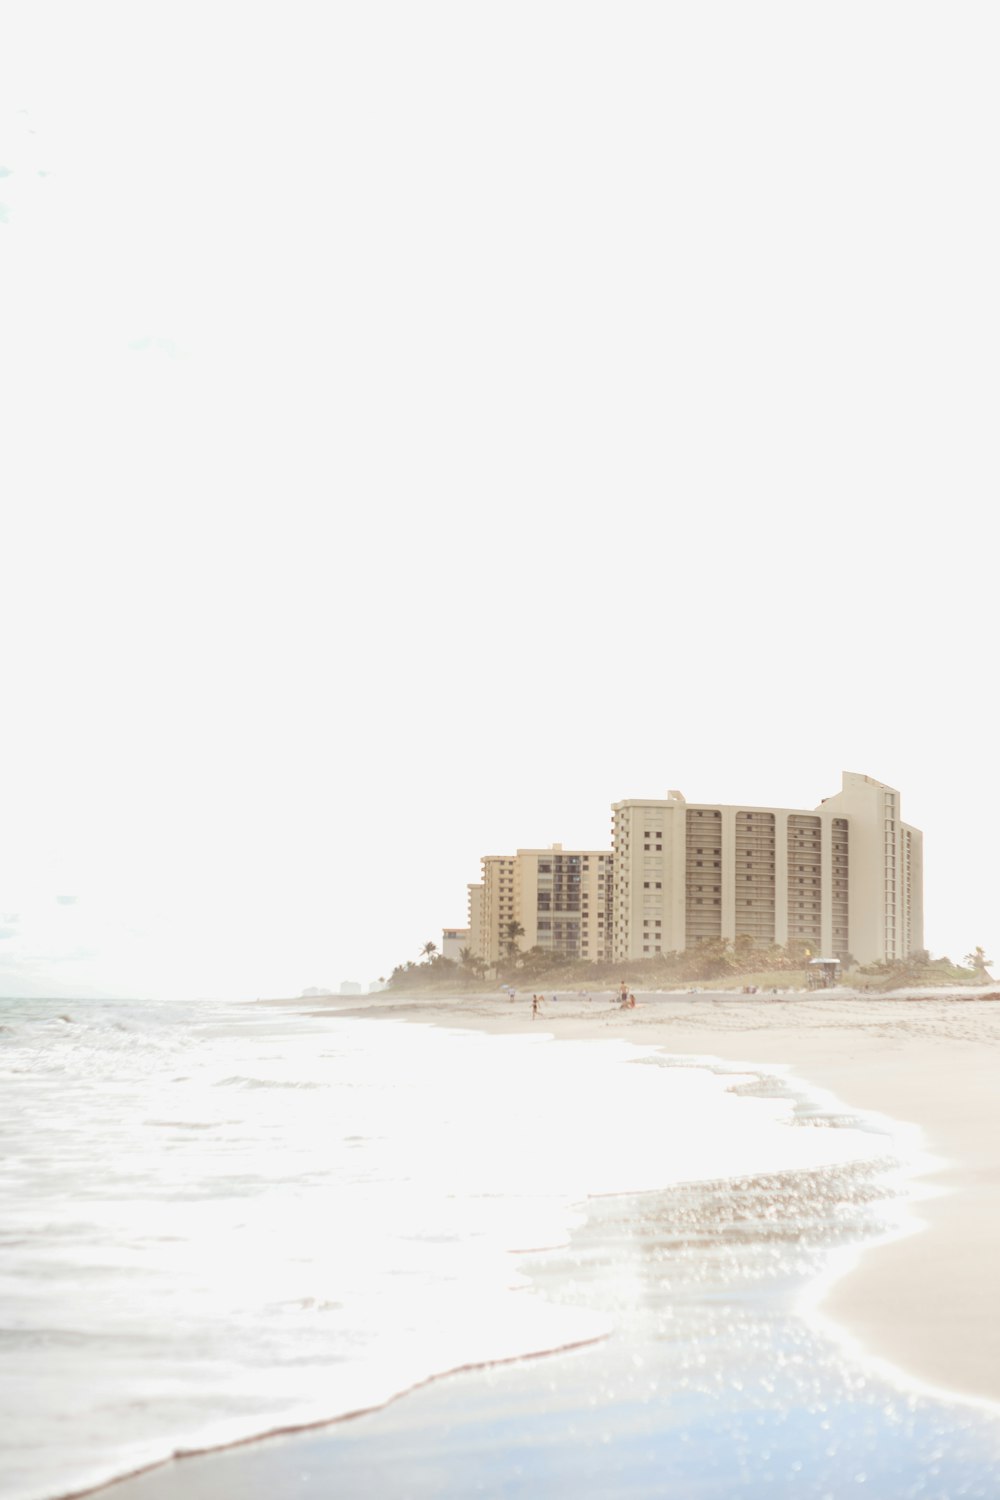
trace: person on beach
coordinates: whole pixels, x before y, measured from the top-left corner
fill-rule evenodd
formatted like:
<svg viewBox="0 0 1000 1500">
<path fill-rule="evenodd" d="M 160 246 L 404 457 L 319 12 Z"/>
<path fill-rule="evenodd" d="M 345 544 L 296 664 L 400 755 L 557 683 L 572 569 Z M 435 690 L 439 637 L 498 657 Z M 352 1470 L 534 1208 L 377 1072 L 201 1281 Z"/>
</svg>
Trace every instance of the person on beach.
<svg viewBox="0 0 1000 1500">
<path fill-rule="evenodd" d="M 537 994 L 533 994 L 532 999 L 532 1018 L 535 1019 L 539 1012 L 539 1006 L 541 997 Z"/>
<path fill-rule="evenodd" d="M 623 1007 L 627 1002 L 628 992 L 626 984 L 623 978 L 620 984 L 620 1003 Z"/>
</svg>

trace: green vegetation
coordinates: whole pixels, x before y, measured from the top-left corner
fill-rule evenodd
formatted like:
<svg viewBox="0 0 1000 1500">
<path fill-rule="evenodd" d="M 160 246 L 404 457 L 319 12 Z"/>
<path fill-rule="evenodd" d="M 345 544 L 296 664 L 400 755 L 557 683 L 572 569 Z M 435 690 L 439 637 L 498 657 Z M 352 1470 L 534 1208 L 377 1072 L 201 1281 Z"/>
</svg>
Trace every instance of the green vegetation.
<svg viewBox="0 0 1000 1500">
<path fill-rule="evenodd" d="M 971 953 L 966 955 L 965 963 L 970 965 L 977 977 L 977 983 L 992 983 L 992 977 L 988 972 L 988 966 L 995 962 L 991 959 L 986 958 L 984 949 L 978 945 Z"/>
<path fill-rule="evenodd" d="M 732 989 L 750 985 L 762 989 L 801 988 L 812 951 L 802 942 L 757 947 L 746 934 L 734 940 L 707 940 L 682 953 L 673 952 L 627 962 L 592 963 L 556 955 L 538 946 L 520 953 L 516 943 L 523 930 L 517 922 L 508 923 L 505 938 L 506 955 L 493 971 L 466 946 L 457 961 L 444 957 L 431 941 L 421 947 L 422 962 L 409 961 L 395 968 L 388 982 L 388 990 L 473 994 L 494 990 L 501 984 L 548 990 L 615 989 L 623 977 L 632 988 L 661 989 L 701 987 Z M 953 964 L 947 957 L 935 959 L 925 950 L 900 960 L 858 967 L 849 954 L 843 957 L 844 982 L 853 988 L 877 993 L 909 988 L 981 985 L 992 982 L 984 949 L 977 948 L 965 958 L 968 968 Z"/>
<path fill-rule="evenodd" d="M 984 965 L 991 961 L 984 958 L 980 966 L 963 967 L 953 964 L 948 957 L 933 959 L 927 950 L 921 950 L 903 959 L 864 966 L 851 975 L 850 984 L 856 988 L 874 991 L 890 991 L 899 989 L 950 986 L 977 986 L 993 982 Z M 982 957 L 985 951 L 980 948 L 974 952 Z"/>
<path fill-rule="evenodd" d="M 430 941 L 422 945 L 420 951 L 422 962 L 415 963 L 411 960 L 395 967 L 387 982 L 387 989 L 401 991 L 423 990 L 458 994 L 491 989 L 494 985 L 485 982 L 487 967 L 468 947 L 462 948 L 459 962 L 446 957 L 438 951 L 435 943 Z"/>
<path fill-rule="evenodd" d="M 518 939 L 524 935 L 524 927 L 514 919 L 506 923 L 506 941 L 505 945 L 508 961 L 516 966 L 519 953 Z"/>
</svg>

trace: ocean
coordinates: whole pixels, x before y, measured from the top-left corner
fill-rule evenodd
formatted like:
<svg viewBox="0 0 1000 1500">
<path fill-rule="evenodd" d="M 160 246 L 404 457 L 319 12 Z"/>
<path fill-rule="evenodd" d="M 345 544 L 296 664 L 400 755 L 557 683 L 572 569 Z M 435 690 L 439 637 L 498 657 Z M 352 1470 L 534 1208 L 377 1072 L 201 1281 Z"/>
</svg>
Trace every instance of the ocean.
<svg viewBox="0 0 1000 1500">
<path fill-rule="evenodd" d="M 672 1058 L 624 1041 L 555 1042 L 545 1033 L 499 1036 L 251 1003 L 0 1001 L 0 1407 L 0 1494 L 12 1500 L 56 1500 L 189 1454 L 372 1411 L 316 1434 L 339 1475 L 337 1495 L 545 1494 L 555 1453 L 577 1494 L 790 1495 L 837 1500 L 843 1494 L 996 1497 L 1000 1492 L 1000 1440 L 994 1415 L 925 1395 L 859 1361 L 808 1310 L 823 1279 L 906 1216 L 910 1145 L 881 1122 L 852 1118 L 790 1080 Z M 514 1456 L 491 1490 L 474 1456 L 479 1441 Z M 463 1441 L 441 1450 L 441 1405 L 465 1424 Z M 377 1441 L 381 1479 L 373 1489 L 371 1433 Z"/>
</svg>

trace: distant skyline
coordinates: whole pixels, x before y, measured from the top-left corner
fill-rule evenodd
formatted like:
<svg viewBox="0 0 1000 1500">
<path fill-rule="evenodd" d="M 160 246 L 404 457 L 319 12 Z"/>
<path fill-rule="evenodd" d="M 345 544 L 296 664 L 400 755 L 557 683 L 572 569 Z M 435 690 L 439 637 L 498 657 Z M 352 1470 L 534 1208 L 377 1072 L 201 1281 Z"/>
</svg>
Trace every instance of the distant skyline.
<svg viewBox="0 0 1000 1500">
<path fill-rule="evenodd" d="M 609 847 L 611 801 L 680 789 L 689 800 L 811 807 L 857 770 L 900 789 L 902 818 L 924 831 L 926 943 L 957 961 L 977 943 L 1000 960 L 992 742 L 996 556 L 983 519 L 996 505 L 999 210 L 989 189 L 1000 110 L 992 75 L 1000 21 L 989 5 L 689 6 L 544 3 L 148 7 L 15 1 L 5 8 L 0 74 L 0 394 L 3 403 L 0 994 L 275 995 L 380 976 L 463 919 L 481 854 L 534 846 Z"/>
</svg>

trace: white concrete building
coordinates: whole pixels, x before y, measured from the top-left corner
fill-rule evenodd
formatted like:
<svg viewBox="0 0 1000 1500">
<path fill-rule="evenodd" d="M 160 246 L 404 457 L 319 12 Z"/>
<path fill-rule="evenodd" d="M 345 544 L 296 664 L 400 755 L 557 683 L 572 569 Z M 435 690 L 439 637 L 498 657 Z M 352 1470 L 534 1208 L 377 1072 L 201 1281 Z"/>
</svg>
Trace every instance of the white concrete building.
<svg viewBox="0 0 1000 1500">
<path fill-rule="evenodd" d="M 442 956 L 456 962 L 460 961 L 462 950 L 470 946 L 469 940 L 470 934 L 468 927 L 458 928 L 449 927 L 442 930 L 442 939 L 441 950 Z"/>
<path fill-rule="evenodd" d="M 523 952 L 537 946 L 558 955 L 595 962 L 611 955 L 605 943 L 610 934 L 606 924 L 607 903 L 612 883 L 610 851 L 564 850 L 560 843 L 545 849 L 518 849 L 515 861 L 515 915 L 525 932 L 518 942 Z"/>
</svg>

